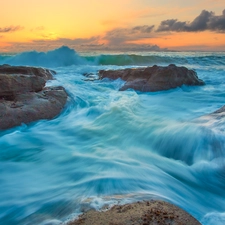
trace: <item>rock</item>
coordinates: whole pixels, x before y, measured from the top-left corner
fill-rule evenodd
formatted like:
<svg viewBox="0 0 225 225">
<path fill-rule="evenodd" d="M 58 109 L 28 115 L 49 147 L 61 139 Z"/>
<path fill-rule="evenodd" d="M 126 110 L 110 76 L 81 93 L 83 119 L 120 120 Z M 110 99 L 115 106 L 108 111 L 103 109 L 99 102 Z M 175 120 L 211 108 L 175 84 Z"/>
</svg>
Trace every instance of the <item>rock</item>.
<svg viewBox="0 0 225 225">
<path fill-rule="evenodd" d="M 225 105 L 223 106 L 217 110 L 211 113 L 205 114 L 207 115 L 203 115 L 200 117 L 195 119 L 195 122 L 208 123 L 206 122 L 210 121 L 210 125 L 213 126 L 213 125 L 215 126 L 219 124 L 220 122 L 223 127 L 224 127 L 225 111 Z"/>
<path fill-rule="evenodd" d="M 213 152 L 209 154 L 210 159 L 213 156 L 215 152 L 215 158 L 217 158 L 218 157 L 218 153 L 222 155 L 219 157 L 223 157 L 224 147 L 222 143 L 221 141 L 220 143 L 220 137 L 218 140 L 217 136 L 220 132 L 223 133 L 224 133 L 225 127 L 225 105 L 213 112 L 205 114 L 201 116 L 194 119 L 193 119 L 192 123 L 193 122 L 196 124 L 198 124 L 205 129 L 207 138 L 207 141 L 211 140 L 211 146 L 213 150 Z"/>
<path fill-rule="evenodd" d="M 53 75 L 57 74 L 56 73 L 55 71 L 43 68 L 34 67 L 18 66 L 11 66 L 7 64 L 3 64 L 5 65 L 0 65 L 0 74 L 14 74 L 33 75 L 41 77 L 47 81 L 53 79 Z"/>
<path fill-rule="evenodd" d="M 16 126 L 20 125 L 24 122 L 26 124 L 36 120 L 45 119 L 51 119 L 58 115 L 61 111 L 66 103 L 67 99 L 67 93 L 63 87 L 48 87 L 39 92 L 34 92 L 18 94 L 13 101 L 0 100 L 0 129 L 7 129 Z"/>
<path fill-rule="evenodd" d="M 29 123 L 41 119 L 51 119 L 58 115 L 61 111 L 65 105 L 67 100 L 67 93 L 63 87 L 44 87 L 47 80 L 53 78 L 52 73 L 54 72 L 43 68 L 27 67 L 19 66 L 19 67 L 4 65 L 0 67 L 0 129 L 7 129 L 16 126 L 20 125 L 22 123 Z"/>
<path fill-rule="evenodd" d="M 225 105 L 211 114 L 214 114 L 212 115 L 219 114 L 222 116 L 222 113 L 224 116 L 225 112 Z"/>
<path fill-rule="evenodd" d="M 166 90 L 173 88 L 179 87 L 183 85 L 204 85 L 204 82 L 198 78 L 196 72 L 188 69 L 184 67 L 178 67 L 173 64 L 169 64 L 171 65 L 165 67 L 159 66 L 154 65 L 153 67 L 140 68 L 130 69 L 131 68 L 120 70 L 99 70 L 99 79 L 108 78 L 114 80 L 120 78 L 126 82 L 122 88 L 121 86 L 120 92 L 131 88 L 138 91 L 147 92 L 152 92 Z"/>
<path fill-rule="evenodd" d="M 0 97 L 14 96 L 18 93 L 31 92 L 37 92 L 42 90 L 45 85 L 46 81 L 41 77 L 40 77 L 33 75 L 25 75 L 17 74 L 13 75 L 5 74 L 0 74 Z"/>
<path fill-rule="evenodd" d="M 202 225 L 196 219 L 186 212 L 180 208 L 172 204 L 162 201 L 155 201 L 151 200 L 153 201 L 139 202 L 130 204 L 122 205 L 117 205 L 108 210 L 100 211 L 90 210 L 86 212 L 81 215 L 74 221 L 67 223 L 67 225 L 90 225 L 88 224 L 97 225 L 101 224 L 108 225 L 125 225 L 136 224 L 143 225 L 154 224 L 163 225 L 168 224 L 179 225 L 183 224 L 188 225 Z"/>
</svg>

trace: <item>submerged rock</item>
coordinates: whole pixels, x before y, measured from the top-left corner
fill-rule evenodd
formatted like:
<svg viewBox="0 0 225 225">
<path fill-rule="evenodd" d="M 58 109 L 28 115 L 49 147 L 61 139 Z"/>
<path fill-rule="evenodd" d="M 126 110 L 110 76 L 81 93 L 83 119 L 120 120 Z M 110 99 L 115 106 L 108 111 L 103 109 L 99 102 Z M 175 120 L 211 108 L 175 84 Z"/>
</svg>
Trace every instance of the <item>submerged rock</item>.
<svg viewBox="0 0 225 225">
<path fill-rule="evenodd" d="M 7 129 L 21 124 L 22 123 L 29 123 L 41 119 L 50 119 L 58 115 L 63 108 L 66 103 L 67 99 L 67 93 L 63 87 L 44 87 L 47 80 L 49 79 L 53 79 L 52 75 L 53 71 L 41 68 L 29 67 L 18 67 L 14 66 L 4 65 L 0 67 L 0 129 Z"/>
<path fill-rule="evenodd" d="M 161 66 L 157 66 L 142 68 L 137 68 L 131 69 L 131 68 L 120 70 L 99 70 L 99 79 L 108 78 L 114 80 L 120 78 L 126 82 L 120 90 L 123 91 L 131 88 L 138 91 L 147 92 L 153 92 L 157 91 L 166 90 L 173 88 L 179 87 L 183 85 L 204 85 L 204 82 L 198 78 L 196 72 L 188 69 L 184 67 L 178 67 L 173 64 L 169 64 L 171 65 L 165 67 Z"/>
<path fill-rule="evenodd" d="M 225 104 L 224 106 L 212 113 L 211 115 L 216 115 L 220 114 L 221 116 L 225 116 Z"/>
<path fill-rule="evenodd" d="M 68 223 L 68 225 L 90 225 L 88 224 L 97 225 L 101 224 L 108 225 L 128 225 L 132 224 L 141 225 L 155 224 L 162 225 L 168 224 L 179 225 L 183 224 L 188 225 L 202 225 L 196 219 L 186 212 L 180 208 L 172 204 L 162 201 L 155 201 L 151 200 L 153 201 L 139 202 L 130 204 L 122 205 L 117 205 L 108 210 L 100 211 L 90 210 L 79 216 L 80 217 L 76 220 Z"/>
</svg>

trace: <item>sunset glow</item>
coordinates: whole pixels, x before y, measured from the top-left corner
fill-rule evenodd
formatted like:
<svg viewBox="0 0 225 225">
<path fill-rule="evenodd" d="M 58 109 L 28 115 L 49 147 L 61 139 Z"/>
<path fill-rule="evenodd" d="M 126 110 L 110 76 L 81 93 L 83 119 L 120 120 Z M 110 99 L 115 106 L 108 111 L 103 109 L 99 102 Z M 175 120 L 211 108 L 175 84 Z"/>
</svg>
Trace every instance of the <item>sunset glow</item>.
<svg viewBox="0 0 225 225">
<path fill-rule="evenodd" d="M 71 0 L 19 0 L 2 1 L 1 13 L 0 17 L 1 21 L 0 30 L 0 52 L 18 52 L 26 50 L 46 50 L 65 45 L 80 50 L 106 49 L 115 50 L 123 48 L 125 50 L 136 50 L 140 45 L 153 46 L 157 45 L 158 49 L 181 50 L 225 51 L 225 8 L 223 0 L 211 1 L 213 0 L 202 0 L 197 2 L 192 0 L 186 3 L 175 0 L 171 1 L 166 0 L 154 1 L 140 0 L 142 1 L 132 0 L 115 1 L 105 0 L 94 1 L 88 0 L 79 0 L 75 1 Z"/>
</svg>

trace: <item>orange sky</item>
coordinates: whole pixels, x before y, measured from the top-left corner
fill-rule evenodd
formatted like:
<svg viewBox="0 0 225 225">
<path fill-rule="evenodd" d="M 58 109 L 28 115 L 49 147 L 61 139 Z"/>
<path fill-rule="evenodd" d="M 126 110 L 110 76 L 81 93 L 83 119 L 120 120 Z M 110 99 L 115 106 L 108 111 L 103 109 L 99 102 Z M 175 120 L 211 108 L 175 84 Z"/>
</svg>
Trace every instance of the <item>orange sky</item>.
<svg viewBox="0 0 225 225">
<path fill-rule="evenodd" d="M 62 45 L 66 45 L 79 51 L 86 50 L 137 50 L 141 49 L 152 50 L 159 50 L 163 49 L 178 50 L 225 51 L 225 9 L 224 0 L 197 0 L 190 0 L 186 2 L 175 0 L 112 0 L 25 0 L 8 0 L 1 3 L 0 20 L 0 52 L 18 52 L 28 50 L 36 50 L 40 51 L 57 48 Z"/>
</svg>

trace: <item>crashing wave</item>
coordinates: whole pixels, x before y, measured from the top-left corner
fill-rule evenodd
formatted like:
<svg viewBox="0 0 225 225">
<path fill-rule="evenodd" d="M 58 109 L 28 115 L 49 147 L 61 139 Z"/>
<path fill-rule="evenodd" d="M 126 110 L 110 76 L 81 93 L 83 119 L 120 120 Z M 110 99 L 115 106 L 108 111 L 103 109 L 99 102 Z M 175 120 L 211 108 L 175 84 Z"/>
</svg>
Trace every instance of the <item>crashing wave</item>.
<svg viewBox="0 0 225 225">
<path fill-rule="evenodd" d="M 45 52 L 29 51 L 31 52 L 24 52 L 11 57 L 5 59 L 3 62 L 7 64 L 14 65 L 24 65 L 34 66 L 55 67 L 61 67 L 68 66 L 72 65 L 85 64 L 86 61 L 82 57 L 78 55 L 74 49 L 70 49 L 70 48 L 66 46 L 63 46 L 59 48 L 51 51 Z"/>
<path fill-rule="evenodd" d="M 78 54 L 75 50 L 70 48 L 66 46 L 63 46 L 57 49 L 45 52 L 29 51 L 31 52 L 24 52 L 13 56 L 9 55 L 0 55 L 0 64 L 21 65 L 35 66 L 54 67 L 62 67 L 74 65 L 104 65 L 127 66 L 133 65 L 137 66 L 166 65 L 172 64 L 181 65 L 187 65 L 191 64 L 194 69 L 195 65 L 202 66 L 208 66 L 209 62 L 214 65 L 225 65 L 224 60 L 224 54 L 219 54 L 215 55 L 210 53 L 197 56 L 192 53 L 181 55 L 175 53 L 167 52 L 166 54 L 162 53 L 154 54 L 154 52 L 149 52 L 148 54 L 142 55 L 138 53 L 134 54 L 135 53 L 129 54 L 130 53 L 124 54 L 120 53 L 116 54 L 108 53 L 110 54 L 93 55 L 91 54 L 83 56 Z"/>
</svg>

